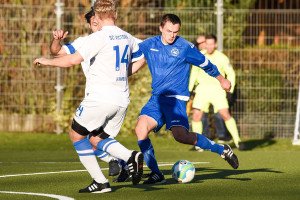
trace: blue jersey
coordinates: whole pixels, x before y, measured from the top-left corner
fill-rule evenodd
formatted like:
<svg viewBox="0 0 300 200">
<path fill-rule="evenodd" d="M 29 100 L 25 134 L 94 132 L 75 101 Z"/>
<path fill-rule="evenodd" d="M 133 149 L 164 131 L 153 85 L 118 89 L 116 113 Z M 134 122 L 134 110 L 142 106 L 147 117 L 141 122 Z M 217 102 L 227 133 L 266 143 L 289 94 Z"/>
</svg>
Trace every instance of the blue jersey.
<svg viewBox="0 0 300 200">
<path fill-rule="evenodd" d="M 161 36 L 154 36 L 144 41 L 139 44 L 141 50 L 146 58 L 149 69 L 152 76 L 152 95 L 179 96 L 189 96 L 188 85 L 190 70 L 190 64 L 201 67 L 203 69 L 210 75 L 214 77 L 218 76 L 220 74 L 216 66 L 210 63 L 200 51 L 191 43 L 180 37 L 178 35 L 173 44 L 169 45 L 163 44 L 161 40 Z"/>
</svg>

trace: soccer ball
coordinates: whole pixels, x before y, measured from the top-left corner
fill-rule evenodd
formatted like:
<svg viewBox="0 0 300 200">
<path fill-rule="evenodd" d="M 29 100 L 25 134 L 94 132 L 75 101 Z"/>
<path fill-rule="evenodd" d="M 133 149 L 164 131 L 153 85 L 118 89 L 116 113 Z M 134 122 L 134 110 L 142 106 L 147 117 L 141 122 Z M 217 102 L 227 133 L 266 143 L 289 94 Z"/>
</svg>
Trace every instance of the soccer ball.
<svg viewBox="0 0 300 200">
<path fill-rule="evenodd" d="M 195 173 L 195 168 L 191 162 L 186 160 L 179 160 L 173 165 L 172 170 L 172 177 L 177 181 L 180 183 L 187 183 L 193 180 Z"/>
</svg>

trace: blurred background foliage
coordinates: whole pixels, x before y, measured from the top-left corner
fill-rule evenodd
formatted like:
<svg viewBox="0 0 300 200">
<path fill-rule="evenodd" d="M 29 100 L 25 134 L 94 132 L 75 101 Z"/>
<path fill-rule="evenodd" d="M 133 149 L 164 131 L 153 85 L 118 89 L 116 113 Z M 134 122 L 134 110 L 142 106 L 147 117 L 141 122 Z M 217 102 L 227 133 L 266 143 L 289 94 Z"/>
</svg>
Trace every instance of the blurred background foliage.
<svg viewBox="0 0 300 200">
<path fill-rule="evenodd" d="M 53 67 L 37 69 L 31 65 L 34 58 L 41 55 L 48 57 L 52 33 L 56 26 L 55 4 L 56 0 L 50 0 L 46 2 L 39 0 L 0 0 L 0 54 L 1 58 L 0 67 L 0 90 L 1 94 L 0 105 L 0 122 L 2 119 L 2 129 L 8 128 L 9 121 L 18 121 L 9 117 L 15 114 L 22 116 L 32 115 L 34 119 L 32 131 L 54 131 L 56 121 L 67 131 L 74 112 L 82 99 L 84 92 L 85 79 L 80 66 L 62 70 L 62 81 L 64 86 L 62 108 L 60 113 L 56 113 L 56 93 L 55 88 L 57 72 Z M 258 42 L 260 33 L 269 34 L 263 28 L 273 22 L 264 20 L 263 15 L 254 10 L 261 0 L 224 0 L 224 51 L 230 58 L 237 74 L 238 100 L 232 111 L 237 120 L 243 136 L 250 137 L 252 128 L 262 129 L 259 124 L 271 123 L 264 131 L 274 131 L 274 124 L 282 123 L 284 128 L 279 130 L 289 135 L 293 122 L 296 105 L 297 92 L 299 77 L 299 45 L 287 42 L 290 38 L 283 35 L 283 43 L 262 44 Z M 166 13 L 174 13 L 180 16 L 182 23 L 181 35 L 192 42 L 199 34 L 216 33 L 216 0 L 119 0 L 119 15 L 117 25 L 137 37 L 143 39 L 159 34 L 159 24 L 161 16 Z M 142 107 L 147 101 L 151 93 L 151 78 L 148 68 L 144 67 L 141 71 L 129 78 L 131 94 L 131 100 L 121 134 L 133 134 L 136 120 Z M 68 30 L 69 35 L 65 42 L 69 42 L 81 35 L 87 35 L 89 31 L 84 19 L 84 14 L 90 9 L 91 1 L 87 0 L 64 1 L 64 12 L 62 21 L 63 29 Z M 299 23 L 299 18 L 295 10 L 296 14 L 291 13 L 291 28 Z M 282 21 L 277 11 L 270 17 L 277 16 L 277 25 L 283 26 L 288 21 Z M 24 118 L 21 122 L 20 129 L 27 123 L 28 118 Z M 270 34 L 265 36 L 271 42 L 275 36 Z M 268 118 L 268 122 L 264 122 L 262 118 Z M 287 28 L 281 32 L 290 32 Z M 286 20 L 285 15 L 281 15 L 282 19 Z M 261 137 L 257 133 L 256 137 Z"/>
</svg>

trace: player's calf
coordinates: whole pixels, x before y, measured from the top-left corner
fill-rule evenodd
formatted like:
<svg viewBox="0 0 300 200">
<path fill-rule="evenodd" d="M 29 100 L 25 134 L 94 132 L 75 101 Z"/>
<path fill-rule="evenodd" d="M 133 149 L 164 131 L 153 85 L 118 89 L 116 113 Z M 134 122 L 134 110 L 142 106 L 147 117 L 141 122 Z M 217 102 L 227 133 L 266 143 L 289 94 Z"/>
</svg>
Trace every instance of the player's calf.
<svg viewBox="0 0 300 200">
<path fill-rule="evenodd" d="M 196 133 L 190 133 L 183 127 L 177 126 L 175 126 L 171 128 L 172 134 L 175 140 L 180 143 L 193 145 L 195 144 L 197 140 Z"/>
</svg>

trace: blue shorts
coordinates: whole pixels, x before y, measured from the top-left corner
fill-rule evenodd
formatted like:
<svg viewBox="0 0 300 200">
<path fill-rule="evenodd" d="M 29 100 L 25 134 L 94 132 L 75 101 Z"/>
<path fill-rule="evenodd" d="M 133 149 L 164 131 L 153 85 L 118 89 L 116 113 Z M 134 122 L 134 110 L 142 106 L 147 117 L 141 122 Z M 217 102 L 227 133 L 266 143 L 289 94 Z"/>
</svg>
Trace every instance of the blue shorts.
<svg viewBox="0 0 300 200">
<path fill-rule="evenodd" d="M 164 124 L 166 124 L 166 129 L 171 130 L 169 129 L 173 126 L 180 126 L 184 127 L 188 130 L 189 130 L 189 126 L 188 119 L 186 112 L 186 102 L 175 98 L 173 97 L 169 97 L 153 95 L 142 109 L 140 115 L 146 115 L 152 118 L 157 122 L 157 126 L 154 130 L 154 133 L 155 132 L 159 131 Z"/>
</svg>

